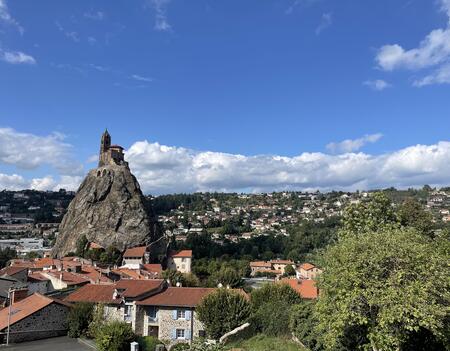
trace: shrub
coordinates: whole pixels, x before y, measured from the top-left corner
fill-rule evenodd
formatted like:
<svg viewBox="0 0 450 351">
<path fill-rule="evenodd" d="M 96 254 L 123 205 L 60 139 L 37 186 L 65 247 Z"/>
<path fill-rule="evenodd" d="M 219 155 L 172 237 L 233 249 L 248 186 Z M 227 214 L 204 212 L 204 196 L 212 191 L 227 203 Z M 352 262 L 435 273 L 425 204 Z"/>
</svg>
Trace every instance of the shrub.
<svg viewBox="0 0 450 351">
<path fill-rule="evenodd" d="M 99 351 L 128 351 L 130 347 L 129 345 L 135 338 L 133 331 L 130 324 L 123 322 L 118 321 L 115 321 L 104 324 L 100 327 L 96 336 L 96 343 Z"/>
<path fill-rule="evenodd" d="M 162 344 L 164 344 L 157 337 L 151 336 L 147 336 L 143 337 L 140 337 L 137 341 L 139 344 L 139 350 L 142 351 L 155 351 L 157 345 Z"/>
<path fill-rule="evenodd" d="M 293 335 L 299 339 L 306 347 L 313 351 L 318 351 L 323 349 L 322 344 L 320 340 L 320 335 L 316 331 L 316 329 L 318 322 L 314 315 L 314 310 L 315 302 L 311 301 L 305 301 L 300 304 L 293 306 L 291 312 L 289 324 L 289 328 Z"/>
<path fill-rule="evenodd" d="M 68 336 L 72 338 L 76 338 L 87 334 L 88 328 L 92 320 L 93 310 L 93 304 L 84 302 L 80 302 L 75 304 L 71 309 L 68 316 Z"/>
<path fill-rule="evenodd" d="M 250 306 L 248 301 L 241 293 L 227 289 L 218 289 L 218 290 L 206 296 L 197 307 L 197 312 L 199 316 L 199 320 L 204 324 L 208 335 L 215 339 L 219 338 L 226 333 L 245 323 L 250 314 Z"/>
<path fill-rule="evenodd" d="M 87 333 L 87 336 L 93 339 L 95 339 L 101 326 L 102 326 L 105 320 L 104 315 L 104 308 L 103 304 L 97 304 L 93 310 L 92 319 L 89 325 Z"/>
<path fill-rule="evenodd" d="M 175 351 L 190 350 L 190 345 L 187 343 L 176 343 L 172 348 L 171 346 L 170 351 Z"/>
</svg>

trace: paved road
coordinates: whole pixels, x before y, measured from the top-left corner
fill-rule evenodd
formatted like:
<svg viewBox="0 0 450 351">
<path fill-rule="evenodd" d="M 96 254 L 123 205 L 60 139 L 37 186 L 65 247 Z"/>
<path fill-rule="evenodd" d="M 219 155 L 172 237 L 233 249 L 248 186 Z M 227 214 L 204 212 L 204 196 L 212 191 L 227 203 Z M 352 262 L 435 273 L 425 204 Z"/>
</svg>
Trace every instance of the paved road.
<svg viewBox="0 0 450 351">
<path fill-rule="evenodd" d="M 67 351 L 92 351 L 92 349 L 82 344 L 78 343 L 76 339 L 71 339 L 67 337 L 58 337 L 56 338 L 46 339 L 23 343 L 18 344 L 8 347 L 0 348 L 0 350 L 9 351 Z"/>
</svg>

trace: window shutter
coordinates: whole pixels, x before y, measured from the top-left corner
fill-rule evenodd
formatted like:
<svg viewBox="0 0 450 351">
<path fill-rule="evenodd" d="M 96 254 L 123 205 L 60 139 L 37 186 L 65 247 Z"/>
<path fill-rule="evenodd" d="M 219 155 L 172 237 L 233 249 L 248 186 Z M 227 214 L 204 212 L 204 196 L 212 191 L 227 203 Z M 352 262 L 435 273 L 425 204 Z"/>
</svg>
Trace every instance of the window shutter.
<svg viewBox="0 0 450 351">
<path fill-rule="evenodd" d="M 185 313 L 185 318 L 188 322 L 191 318 L 191 312 L 190 310 L 186 310 Z"/>
<path fill-rule="evenodd" d="M 172 334 L 171 332 L 172 336 L 171 334 L 172 337 L 172 340 L 175 340 L 177 337 L 176 333 L 176 329 L 172 329 Z"/>
<path fill-rule="evenodd" d="M 177 320 L 177 310 L 173 310 L 172 312 L 173 316 L 172 314 L 173 320 Z"/>
<path fill-rule="evenodd" d="M 185 333 L 186 337 L 185 338 L 189 340 L 191 339 L 191 330 L 187 329 L 186 328 Z"/>
</svg>

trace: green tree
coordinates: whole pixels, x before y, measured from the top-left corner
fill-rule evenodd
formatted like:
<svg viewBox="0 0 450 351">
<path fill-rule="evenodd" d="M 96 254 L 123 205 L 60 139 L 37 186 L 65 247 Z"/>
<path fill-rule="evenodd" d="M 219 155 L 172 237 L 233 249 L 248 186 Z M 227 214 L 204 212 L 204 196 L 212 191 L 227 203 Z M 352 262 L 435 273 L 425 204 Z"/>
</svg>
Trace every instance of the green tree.
<svg viewBox="0 0 450 351">
<path fill-rule="evenodd" d="M 252 291 L 251 296 L 251 323 L 256 330 L 265 334 L 273 336 L 279 336 L 286 335 L 289 331 L 289 322 L 292 306 L 301 303 L 301 296 L 287 284 L 265 284 L 262 288 Z"/>
<path fill-rule="evenodd" d="M 415 228 L 420 232 L 426 235 L 431 236 L 434 228 L 433 221 L 433 217 L 431 213 L 424 210 L 423 206 L 416 200 L 412 198 L 408 198 L 401 204 L 398 210 L 398 214 L 400 222 L 403 226 L 407 226 Z"/>
<path fill-rule="evenodd" d="M 87 334 L 93 315 L 93 304 L 85 302 L 79 302 L 74 305 L 70 310 L 68 317 L 68 336 L 72 338 L 77 338 L 83 335 Z"/>
<path fill-rule="evenodd" d="M 205 326 L 205 328 L 209 336 L 215 339 L 219 338 L 226 333 L 232 330 L 246 322 L 250 314 L 250 306 L 248 301 L 244 295 L 238 292 L 228 289 L 219 289 L 214 292 L 206 296 L 197 307 L 196 311 L 199 315 L 199 319 Z"/>
<path fill-rule="evenodd" d="M 217 284 L 222 284 L 223 287 L 229 287 L 234 288 L 242 286 L 242 281 L 241 277 L 237 271 L 234 268 L 230 267 L 222 267 L 218 272 L 212 275 L 212 282 L 213 280 L 215 286 L 219 285 Z"/>
<path fill-rule="evenodd" d="M 96 343 L 99 351 L 128 351 L 130 347 L 130 343 L 136 338 L 133 332 L 131 325 L 125 322 L 117 321 L 113 321 L 108 323 L 103 324 L 99 329 L 96 338 Z"/>
<path fill-rule="evenodd" d="M 88 240 L 84 234 L 77 242 L 76 245 L 76 255 L 80 257 L 84 257 L 86 248 L 87 248 Z"/>
<path fill-rule="evenodd" d="M 172 269 L 168 269 L 168 270 L 163 271 L 163 278 L 169 280 L 171 285 L 176 287 L 178 282 L 181 286 L 186 287 L 196 287 L 200 285 L 200 282 L 196 275 L 195 275 L 191 273 L 182 273 L 178 271 Z"/>
<path fill-rule="evenodd" d="M 419 334 L 427 335 L 435 341 L 442 350 L 450 348 L 450 344 L 444 338 L 450 334 L 449 324 L 450 288 L 449 243 L 443 239 L 434 242 L 411 228 L 395 228 L 381 227 L 379 231 L 348 235 L 326 251 L 322 258 L 323 273 L 318 280 L 321 296 L 316 305 L 316 311 L 319 322 L 319 329 L 323 336 L 325 346 L 332 351 L 343 345 L 352 345 L 351 349 L 363 348 L 375 350 L 408 350 L 405 346 Z"/>
<path fill-rule="evenodd" d="M 308 301 L 304 300 L 301 304 L 294 305 L 292 308 L 289 323 L 289 329 L 293 335 L 299 339 L 302 343 L 312 351 L 316 351 L 323 350 L 320 334 L 317 333 L 317 326 L 318 322 L 314 315 L 315 301 Z"/>
<path fill-rule="evenodd" d="M 284 269 L 284 275 L 287 276 L 292 276 L 296 275 L 296 272 L 293 266 L 289 264 L 290 265 L 286 265 Z"/>
<path fill-rule="evenodd" d="M 17 253 L 15 250 L 11 249 L 8 247 L 7 247 L 3 249 L 0 248 L 0 268 L 1 268 L 5 267 L 10 260 L 15 258 L 17 257 Z"/>
</svg>

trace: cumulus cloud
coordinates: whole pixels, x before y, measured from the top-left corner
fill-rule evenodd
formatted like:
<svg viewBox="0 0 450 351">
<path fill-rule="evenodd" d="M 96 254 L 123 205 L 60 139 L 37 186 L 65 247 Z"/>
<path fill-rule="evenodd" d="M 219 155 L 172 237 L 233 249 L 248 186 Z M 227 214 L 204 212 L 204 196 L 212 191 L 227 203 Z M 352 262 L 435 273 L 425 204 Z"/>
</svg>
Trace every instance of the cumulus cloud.
<svg viewBox="0 0 450 351">
<path fill-rule="evenodd" d="M 347 139 L 341 142 L 334 142 L 330 143 L 326 146 L 329 151 L 333 153 L 345 153 L 354 152 L 360 150 L 364 146 L 369 143 L 375 143 L 384 136 L 380 133 L 375 134 L 369 134 L 357 139 Z"/>
<path fill-rule="evenodd" d="M 431 69 L 436 70 L 424 78 L 414 81 L 414 86 L 421 86 L 438 83 L 450 83 L 450 79 L 446 76 L 450 59 L 450 0 L 440 0 L 441 9 L 448 17 L 447 27 L 433 30 L 419 43 L 418 47 L 407 50 L 398 44 L 390 44 L 382 46 L 378 51 L 376 56 L 376 60 L 378 67 L 386 71 L 392 71 L 398 69 L 416 70 Z"/>
<path fill-rule="evenodd" d="M 139 75 L 135 74 L 134 74 L 130 77 L 133 79 L 138 81 L 147 82 L 152 82 L 153 80 L 152 78 Z"/>
<path fill-rule="evenodd" d="M 15 174 L 9 175 L 1 173 L 0 174 L 0 189 L 19 190 L 24 189 L 29 187 L 29 182 L 26 181 L 22 176 Z"/>
<path fill-rule="evenodd" d="M 8 63 L 13 64 L 35 64 L 36 60 L 31 56 L 19 51 L 5 51 L 0 48 L 0 59 Z"/>
<path fill-rule="evenodd" d="M 171 0 L 150 0 L 149 2 L 148 0 L 148 5 L 154 9 L 155 13 L 155 20 L 154 29 L 158 31 L 170 31 L 172 30 L 172 26 L 170 24 L 168 20 L 167 13 L 167 7 L 169 4 Z"/>
<path fill-rule="evenodd" d="M 27 133 L 18 132 L 10 128 L 0 128 L 0 162 L 8 165 L 12 165 L 20 169 L 29 170 L 35 169 L 43 165 L 48 165 L 53 167 L 62 174 L 73 175 L 79 175 L 83 170 L 83 166 L 77 161 L 73 159 L 71 145 L 64 142 L 64 136 L 58 133 L 54 133 L 46 136 L 39 136 Z"/>
<path fill-rule="evenodd" d="M 315 30 L 316 35 L 320 35 L 322 31 L 323 31 L 330 26 L 331 26 L 332 22 L 332 13 L 324 13 L 322 16 L 321 21 L 319 25 L 316 29 L 316 32 Z"/>
<path fill-rule="evenodd" d="M 381 91 L 387 88 L 391 87 L 391 84 L 383 80 L 379 79 L 375 80 L 369 80 L 364 82 L 363 84 L 369 87 L 374 90 L 379 91 Z"/>
<path fill-rule="evenodd" d="M 155 194 L 181 192 L 210 191 L 244 191 L 251 192 L 258 191 L 318 189 L 322 190 L 341 189 L 347 190 L 366 189 L 393 186 L 399 187 L 420 186 L 426 183 L 440 185 L 448 184 L 447 175 L 450 171 L 450 142 L 441 142 L 435 145 L 417 145 L 391 153 L 376 155 L 349 152 L 337 155 L 322 153 L 303 153 L 299 156 L 289 157 L 265 155 L 249 156 L 207 151 L 203 152 L 179 147 L 172 147 L 146 141 L 141 141 L 133 144 L 126 153 L 126 158 L 145 192 Z M 382 135 L 374 135 L 365 139 L 378 140 Z"/>
</svg>

